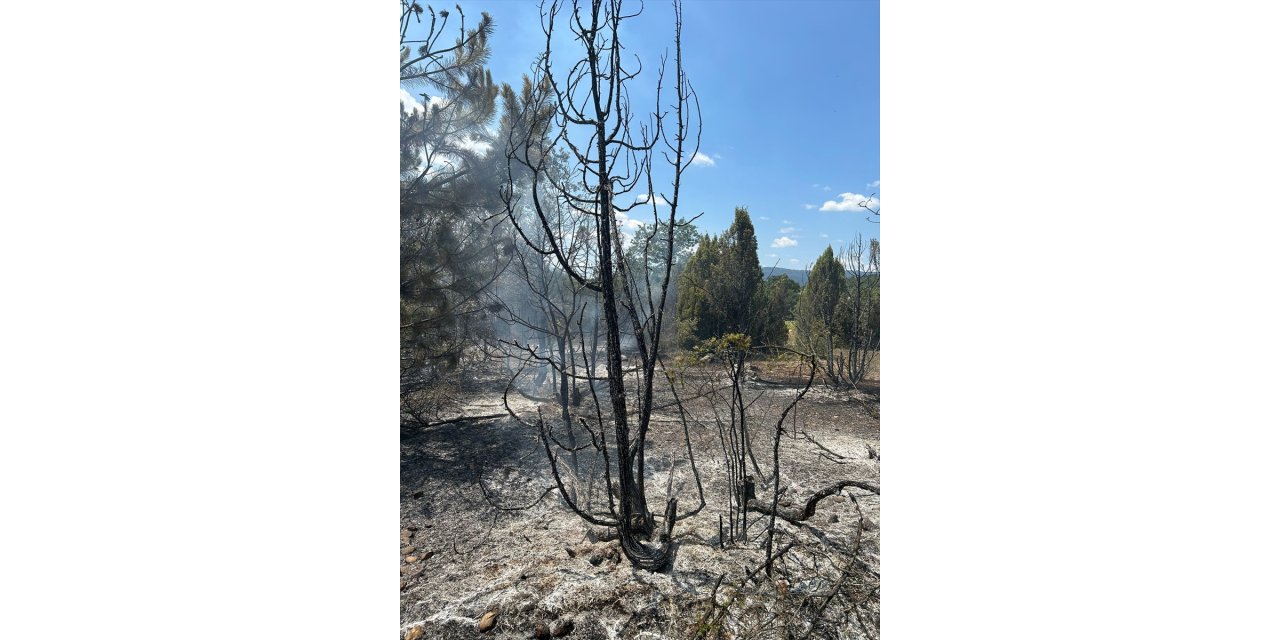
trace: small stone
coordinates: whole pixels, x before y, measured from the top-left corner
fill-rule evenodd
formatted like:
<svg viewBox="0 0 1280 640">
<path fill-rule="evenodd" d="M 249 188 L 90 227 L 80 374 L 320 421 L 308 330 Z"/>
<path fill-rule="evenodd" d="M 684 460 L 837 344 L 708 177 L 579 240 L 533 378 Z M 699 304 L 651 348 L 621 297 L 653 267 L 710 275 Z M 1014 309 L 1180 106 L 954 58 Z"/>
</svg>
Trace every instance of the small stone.
<svg viewBox="0 0 1280 640">
<path fill-rule="evenodd" d="M 839 522 L 839 518 L 837 514 L 832 514 L 829 519 L 829 523 L 835 523 Z"/>
<path fill-rule="evenodd" d="M 571 548 L 565 545 L 564 550 L 568 555 L 571 559 L 572 558 L 576 557 L 576 552 Z"/>
<path fill-rule="evenodd" d="M 412 498 L 416 499 L 420 499 L 424 496 L 424 492 L 422 491 L 416 491 L 412 493 Z"/>
<path fill-rule="evenodd" d="M 415 626 L 405 633 L 404 640 L 418 640 L 425 635 L 425 629 L 421 626 Z"/>
<path fill-rule="evenodd" d="M 549 628 L 545 622 L 539 622 L 535 624 L 534 633 L 534 637 L 538 640 L 546 640 L 552 636 Z"/>
<path fill-rule="evenodd" d="M 834 498 L 834 501 L 838 503 L 842 503 L 846 501 L 846 500 L 845 496 L 841 495 L 839 495 Z"/>
<path fill-rule="evenodd" d="M 478 631 L 482 633 L 489 631 L 495 626 L 498 613 L 496 608 L 485 613 L 480 619 L 477 626 Z"/>
<path fill-rule="evenodd" d="M 402 577 L 400 580 L 400 590 L 404 590 L 407 584 L 406 580 Z"/>
<path fill-rule="evenodd" d="M 604 558 L 599 552 L 594 552 L 589 556 L 588 561 L 594 566 L 600 565 Z"/>
<path fill-rule="evenodd" d="M 518 611 L 522 613 L 527 613 L 532 611 L 535 607 L 534 601 L 528 601 L 520 605 Z"/>
<path fill-rule="evenodd" d="M 560 619 L 555 622 L 551 630 L 552 635 L 555 637 L 563 637 L 569 634 L 574 629 L 574 622 L 570 619 Z"/>
<path fill-rule="evenodd" d="M 405 558 L 405 562 L 409 563 L 413 563 L 418 561 L 419 557 L 412 555 L 410 555 Z"/>
<path fill-rule="evenodd" d="M 402 547 L 400 552 L 402 556 L 406 556 L 412 554 L 416 549 L 414 546 L 410 545 Z"/>
</svg>

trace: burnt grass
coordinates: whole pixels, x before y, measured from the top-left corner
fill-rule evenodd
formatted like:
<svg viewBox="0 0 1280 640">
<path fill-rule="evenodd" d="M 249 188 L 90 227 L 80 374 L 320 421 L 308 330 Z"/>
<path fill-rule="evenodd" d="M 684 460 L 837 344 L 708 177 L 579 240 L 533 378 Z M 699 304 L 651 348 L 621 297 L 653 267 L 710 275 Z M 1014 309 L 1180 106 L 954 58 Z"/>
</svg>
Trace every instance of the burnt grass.
<svg viewBox="0 0 1280 640">
<path fill-rule="evenodd" d="M 697 507 L 699 496 L 688 454 L 691 447 L 706 503 L 699 513 L 674 525 L 675 559 L 667 571 L 655 573 L 632 568 L 604 528 L 589 525 L 568 508 L 555 485 L 538 430 L 509 417 L 464 419 L 503 413 L 502 396 L 508 379 L 500 368 L 483 369 L 455 391 L 444 414 L 464 420 L 401 427 L 401 635 L 406 638 L 532 638 L 539 623 L 573 638 L 879 638 L 879 495 L 851 486 L 819 501 L 813 516 L 796 524 L 777 518 L 774 549 L 792 545 L 774 565 L 774 576 L 746 580 L 747 571 L 763 564 L 768 515 L 748 513 L 748 541 L 721 540 L 720 517 L 726 514 L 729 489 L 716 413 L 727 419 L 727 375 L 714 363 L 679 368 L 676 378 L 684 404 L 691 446 L 685 445 L 685 426 L 669 389 L 657 389 L 645 469 L 647 499 L 659 518 L 668 494 L 678 497 L 680 514 Z M 878 374 L 856 389 L 832 389 L 817 382 L 786 420 L 780 444 L 780 507 L 796 509 L 818 490 L 847 479 L 879 484 L 879 427 Z M 768 360 L 753 364 L 744 386 L 751 443 L 762 475 L 749 468 L 762 498 L 771 498 L 772 446 L 777 419 L 808 377 L 794 361 Z M 589 448 L 578 453 L 578 473 L 571 473 L 569 455 L 559 451 L 562 472 L 581 503 L 604 509 L 598 454 Z M 539 411 L 551 423 L 560 415 L 548 388 L 508 394 L 513 411 L 531 424 Z M 481 633 L 477 623 L 492 610 L 494 626 Z M 595 417 L 589 398 L 578 408 L 589 421 Z M 568 436 L 558 424 L 553 434 L 567 445 Z M 578 445 L 589 439 L 579 430 Z"/>
</svg>

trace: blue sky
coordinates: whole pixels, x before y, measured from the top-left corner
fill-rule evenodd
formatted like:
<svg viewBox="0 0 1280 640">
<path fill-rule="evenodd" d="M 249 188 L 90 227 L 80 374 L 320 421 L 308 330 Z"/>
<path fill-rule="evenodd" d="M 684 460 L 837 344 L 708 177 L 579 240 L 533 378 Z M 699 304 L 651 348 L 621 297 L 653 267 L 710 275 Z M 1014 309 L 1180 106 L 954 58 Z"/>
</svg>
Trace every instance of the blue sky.
<svg viewBox="0 0 1280 640">
<path fill-rule="evenodd" d="M 731 223 L 735 206 L 747 206 L 756 228 L 762 264 L 804 269 L 830 244 L 838 248 L 860 232 L 865 238 L 879 237 L 879 229 L 853 203 L 879 192 L 879 3 L 859 1 L 796 1 L 788 2 L 687 0 L 684 6 L 683 56 L 687 73 L 701 101 L 703 124 L 701 151 L 711 163 L 698 163 L 685 174 L 679 212 L 684 218 L 703 212 L 697 224 L 702 233 L 720 233 Z M 471 25 L 487 10 L 496 22 L 489 65 L 495 81 L 517 86 L 544 45 L 536 0 L 484 0 L 459 3 Z M 634 110 L 652 104 L 651 89 L 659 56 L 672 46 L 673 14 L 670 3 L 649 0 L 641 16 L 623 25 L 622 41 L 627 52 L 641 58 L 645 72 L 631 84 Z M 565 60 L 576 52 L 567 37 L 553 42 L 553 52 Z M 453 9 L 453 2 L 436 4 Z"/>
</svg>

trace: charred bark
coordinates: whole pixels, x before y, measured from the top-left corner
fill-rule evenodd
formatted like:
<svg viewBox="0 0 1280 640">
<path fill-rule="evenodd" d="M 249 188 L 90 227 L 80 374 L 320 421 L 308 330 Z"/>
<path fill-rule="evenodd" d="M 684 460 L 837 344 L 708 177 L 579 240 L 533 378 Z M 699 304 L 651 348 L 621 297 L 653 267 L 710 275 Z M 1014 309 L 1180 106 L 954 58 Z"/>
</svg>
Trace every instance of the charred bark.
<svg viewBox="0 0 1280 640">
<path fill-rule="evenodd" d="M 781 509 L 774 505 L 766 505 L 755 499 L 747 504 L 751 511 L 768 515 L 774 515 L 794 524 L 798 524 L 814 516 L 818 504 L 822 499 L 834 495 L 846 487 L 858 487 L 879 496 L 880 490 L 878 484 L 872 482 L 856 480 L 845 480 L 824 488 L 816 492 L 807 500 L 803 506 L 795 509 Z"/>
</svg>

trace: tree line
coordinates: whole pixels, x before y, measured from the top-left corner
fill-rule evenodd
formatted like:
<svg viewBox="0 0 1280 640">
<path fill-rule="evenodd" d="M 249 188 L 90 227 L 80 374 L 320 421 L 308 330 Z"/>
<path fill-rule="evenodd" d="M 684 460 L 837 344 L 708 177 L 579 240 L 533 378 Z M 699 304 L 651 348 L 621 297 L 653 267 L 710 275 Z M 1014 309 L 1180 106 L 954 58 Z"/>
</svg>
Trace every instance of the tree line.
<svg viewBox="0 0 1280 640">
<path fill-rule="evenodd" d="M 690 350 L 709 340 L 731 334 L 747 335 L 753 345 L 767 347 L 791 347 L 820 356 L 828 380 L 838 385 L 854 385 L 863 379 L 879 349 L 879 278 L 880 244 L 878 239 L 865 240 L 860 236 L 837 252 L 829 245 L 813 265 L 806 283 L 803 287 L 787 276 L 777 275 L 765 280 L 758 260 L 756 236 L 747 209 L 737 208 L 733 223 L 721 236 L 704 235 L 682 272 L 677 293 L 678 344 Z M 794 333 L 787 326 L 788 320 L 794 326 Z"/>
</svg>

